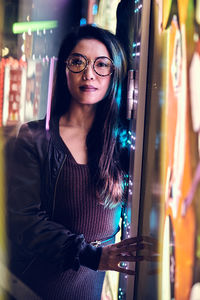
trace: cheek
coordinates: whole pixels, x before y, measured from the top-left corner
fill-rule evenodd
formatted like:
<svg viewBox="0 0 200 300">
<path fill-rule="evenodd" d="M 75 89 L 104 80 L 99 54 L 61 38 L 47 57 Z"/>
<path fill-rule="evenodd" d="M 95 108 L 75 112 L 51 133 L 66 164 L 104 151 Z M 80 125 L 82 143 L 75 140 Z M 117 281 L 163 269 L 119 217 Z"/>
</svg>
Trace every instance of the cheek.
<svg viewBox="0 0 200 300">
<path fill-rule="evenodd" d="M 104 83 L 104 94 L 106 95 L 109 89 L 110 83 L 111 82 L 110 77 L 108 78 L 104 78 L 106 79 Z"/>
<path fill-rule="evenodd" d="M 77 86 L 76 81 L 75 75 L 74 77 L 73 74 L 66 72 L 67 84 L 69 90 L 71 93 L 71 89 L 73 91 L 76 86 Z"/>
<path fill-rule="evenodd" d="M 71 85 L 72 79 L 69 73 L 70 72 L 66 72 L 67 83 L 68 87 Z"/>
</svg>

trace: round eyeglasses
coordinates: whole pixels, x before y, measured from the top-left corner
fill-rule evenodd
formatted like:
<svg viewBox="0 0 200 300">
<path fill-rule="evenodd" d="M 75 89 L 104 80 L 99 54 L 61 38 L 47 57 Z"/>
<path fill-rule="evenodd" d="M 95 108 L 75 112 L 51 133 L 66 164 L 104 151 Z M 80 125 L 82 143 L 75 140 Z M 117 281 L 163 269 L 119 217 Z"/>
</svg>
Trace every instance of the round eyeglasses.
<svg viewBox="0 0 200 300">
<path fill-rule="evenodd" d="M 73 54 L 69 56 L 66 62 L 67 67 L 69 70 L 70 71 L 74 73 L 79 73 L 83 71 L 88 67 L 89 63 L 89 62 L 93 62 L 93 69 L 97 75 L 98 74 L 100 76 L 108 76 L 112 74 L 114 70 L 114 65 L 111 59 L 107 57 L 103 56 L 98 57 L 93 61 L 89 60 L 86 56 L 79 54 Z"/>
</svg>

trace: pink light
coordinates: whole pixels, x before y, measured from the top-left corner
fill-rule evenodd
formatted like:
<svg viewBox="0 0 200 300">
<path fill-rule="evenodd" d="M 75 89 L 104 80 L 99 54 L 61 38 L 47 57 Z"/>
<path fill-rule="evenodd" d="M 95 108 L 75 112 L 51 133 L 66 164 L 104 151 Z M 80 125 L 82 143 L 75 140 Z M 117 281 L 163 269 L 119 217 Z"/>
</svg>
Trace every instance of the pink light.
<svg viewBox="0 0 200 300">
<path fill-rule="evenodd" d="M 49 80 L 48 93 L 47 106 L 46 123 L 46 130 L 49 130 L 49 125 L 51 110 L 52 91 L 53 83 L 54 68 L 55 62 L 57 59 L 54 57 L 52 57 L 50 61 L 50 71 Z"/>
</svg>

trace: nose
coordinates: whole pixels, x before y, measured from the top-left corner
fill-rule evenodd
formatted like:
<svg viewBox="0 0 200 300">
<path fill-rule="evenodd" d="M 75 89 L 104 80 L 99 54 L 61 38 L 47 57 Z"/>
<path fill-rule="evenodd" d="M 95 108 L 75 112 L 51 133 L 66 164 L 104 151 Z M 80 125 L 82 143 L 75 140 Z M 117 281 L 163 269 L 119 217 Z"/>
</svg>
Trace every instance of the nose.
<svg viewBox="0 0 200 300">
<path fill-rule="evenodd" d="M 90 61 L 86 67 L 83 72 L 83 79 L 86 80 L 93 80 L 95 75 L 94 73 L 93 66 L 93 65 Z"/>
</svg>

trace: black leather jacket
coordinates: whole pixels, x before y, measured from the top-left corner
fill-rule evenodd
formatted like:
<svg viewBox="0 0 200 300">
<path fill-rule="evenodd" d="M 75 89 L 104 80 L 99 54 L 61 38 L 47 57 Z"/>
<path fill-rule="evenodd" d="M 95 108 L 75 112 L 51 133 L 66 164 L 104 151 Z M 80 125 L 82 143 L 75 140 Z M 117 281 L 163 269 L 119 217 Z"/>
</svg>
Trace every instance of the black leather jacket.
<svg viewBox="0 0 200 300">
<path fill-rule="evenodd" d="M 43 263 L 49 263 L 53 269 L 61 271 L 71 268 L 78 271 L 79 266 L 83 265 L 95 270 L 98 268 L 102 247 L 97 248 L 86 243 L 83 234 L 77 235 L 72 233 L 63 226 L 53 221 L 54 207 L 56 188 L 60 172 L 65 160 L 65 155 L 61 148 L 57 142 L 56 137 L 58 126 L 55 125 L 57 121 L 53 120 L 50 131 L 45 130 L 45 120 L 35 121 L 22 125 L 17 138 L 14 144 L 13 159 L 8 161 L 8 232 L 11 243 L 11 267 L 16 274 L 25 274 L 26 270 L 30 270 L 34 263 L 39 261 L 38 265 L 42 268 Z"/>
</svg>

